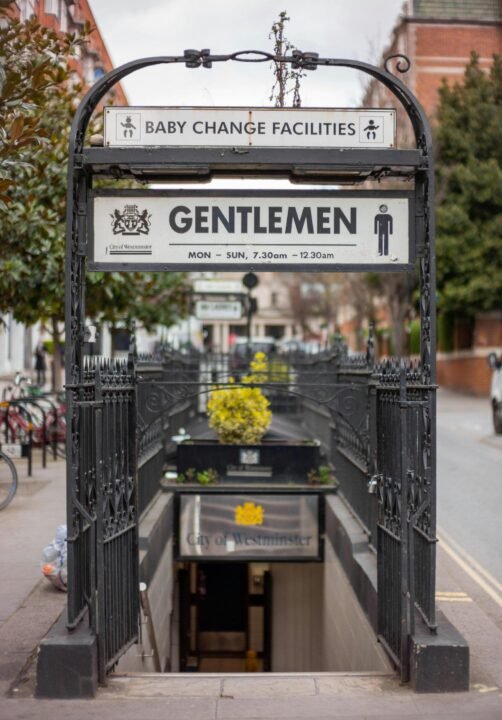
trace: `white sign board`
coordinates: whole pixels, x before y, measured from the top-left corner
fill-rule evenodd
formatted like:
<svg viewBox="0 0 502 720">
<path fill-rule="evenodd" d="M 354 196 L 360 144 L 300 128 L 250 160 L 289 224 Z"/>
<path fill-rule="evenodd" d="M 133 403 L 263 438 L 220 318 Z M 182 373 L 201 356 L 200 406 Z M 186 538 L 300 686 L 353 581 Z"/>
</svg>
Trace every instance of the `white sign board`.
<svg viewBox="0 0 502 720">
<path fill-rule="evenodd" d="M 12 459 L 18 459 L 22 457 L 22 445 L 14 443 L 5 443 L 0 445 L 0 449 L 9 457 Z"/>
<path fill-rule="evenodd" d="M 239 320 L 242 316 L 242 304 L 237 301 L 216 301 L 198 300 L 195 304 L 195 315 L 198 320 Z"/>
<path fill-rule="evenodd" d="M 243 286 L 241 280 L 195 280 L 193 286 L 194 292 L 204 294 L 240 294 L 244 292 Z"/>
<path fill-rule="evenodd" d="M 413 258 L 411 238 L 413 217 L 411 193 L 378 191 L 313 191 L 309 192 L 271 191 L 127 191 L 123 194 L 95 193 L 93 205 L 92 269 L 222 270 L 239 269 L 287 270 L 292 269 L 399 269 L 410 264 Z"/>
<path fill-rule="evenodd" d="M 256 147 L 320 148 L 391 148 L 396 146 L 396 111 L 392 109 L 251 108 L 157 107 L 109 107 L 105 109 L 104 138 L 105 146 L 124 147 L 233 147 L 237 146 Z"/>
</svg>

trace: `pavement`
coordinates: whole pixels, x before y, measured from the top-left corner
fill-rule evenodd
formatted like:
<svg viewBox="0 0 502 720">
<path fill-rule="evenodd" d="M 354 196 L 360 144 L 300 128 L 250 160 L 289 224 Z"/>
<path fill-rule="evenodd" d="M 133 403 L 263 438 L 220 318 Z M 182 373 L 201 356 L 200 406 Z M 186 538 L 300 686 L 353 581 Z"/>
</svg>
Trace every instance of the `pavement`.
<svg viewBox="0 0 502 720">
<path fill-rule="evenodd" d="M 33 474 L 28 478 L 26 459 L 16 460 L 19 481 L 18 490 L 10 505 L 0 512 L 0 576 L 2 580 L 0 587 L 0 695 L 4 694 L 28 662 L 36 647 L 63 610 L 67 595 L 58 591 L 42 576 L 40 562 L 42 549 L 53 540 L 57 526 L 66 522 L 66 466 L 63 460 L 55 461 L 48 457 L 47 468 L 42 468 L 40 453 L 35 451 L 33 461 Z"/>
<path fill-rule="evenodd" d="M 443 608 L 473 643 L 471 689 L 468 693 L 432 695 L 414 693 L 391 675 L 330 673 L 254 676 L 182 675 L 110 676 L 108 686 L 100 689 L 96 699 L 64 701 L 34 699 L 34 674 L 37 646 L 64 609 L 66 596 L 52 587 L 40 574 L 41 549 L 52 540 L 57 526 L 65 522 L 65 462 L 49 459 L 47 469 L 41 469 L 40 457 L 35 457 L 33 478 L 27 478 L 25 463 L 17 460 L 20 476 L 19 490 L 11 504 L 0 513 L 0 670 L 0 720 L 85 720 L 136 720 L 145 718 L 155 720 L 251 720 L 317 718 L 392 720 L 432 720 L 438 718 L 461 720 L 502 720 L 502 676 L 494 672 L 502 653 L 499 617 L 480 617 L 477 604 L 465 602 L 445 603 Z M 439 545 L 439 571 L 448 581 L 448 588 L 462 592 L 465 573 L 445 553 Z M 476 637 L 489 620 L 495 621 L 485 628 L 492 641 L 476 642 Z"/>
</svg>

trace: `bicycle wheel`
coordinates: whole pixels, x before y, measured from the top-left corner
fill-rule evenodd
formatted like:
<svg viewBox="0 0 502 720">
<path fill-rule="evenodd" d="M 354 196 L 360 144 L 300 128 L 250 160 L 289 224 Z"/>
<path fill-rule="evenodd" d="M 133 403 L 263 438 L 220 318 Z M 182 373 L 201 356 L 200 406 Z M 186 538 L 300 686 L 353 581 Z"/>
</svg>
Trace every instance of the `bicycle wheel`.
<svg viewBox="0 0 502 720">
<path fill-rule="evenodd" d="M 4 509 L 12 500 L 17 490 L 18 480 L 17 471 L 14 464 L 10 458 L 2 452 L 0 450 L 0 510 Z"/>
</svg>

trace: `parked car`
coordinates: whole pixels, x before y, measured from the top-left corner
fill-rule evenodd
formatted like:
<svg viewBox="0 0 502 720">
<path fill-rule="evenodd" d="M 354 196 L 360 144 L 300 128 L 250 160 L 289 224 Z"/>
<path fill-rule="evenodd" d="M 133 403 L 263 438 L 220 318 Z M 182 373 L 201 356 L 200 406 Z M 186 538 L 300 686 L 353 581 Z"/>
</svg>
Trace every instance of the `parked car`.
<svg viewBox="0 0 502 720">
<path fill-rule="evenodd" d="M 502 434 L 502 355 L 497 357 L 496 353 L 491 353 L 488 357 L 488 362 L 489 366 L 493 371 L 490 396 L 492 406 L 494 430 L 496 434 Z"/>
<path fill-rule="evenodd" d="M 291 339 L 281 341 L 278 345 L 278 352 L 285 355 L 297 353 L 305 353 L 305 342 L 299 340 Z"/>
<path fill-rule="evenodd" d="M 242 375 L 245 375 L 249 370 L 249 362 L 254 357 L 257 352 L 263 352 L 269 359 L 276 354 L 277 348 L 276 340 L 273 337 L 265 336 L 263 337 L 252 337 L 249 342 L 247 338 L 242 337 L 238 337 L 230 350 L 229 365 L 231 374 L 235 377 L 240 380 Z"/>
</svg>

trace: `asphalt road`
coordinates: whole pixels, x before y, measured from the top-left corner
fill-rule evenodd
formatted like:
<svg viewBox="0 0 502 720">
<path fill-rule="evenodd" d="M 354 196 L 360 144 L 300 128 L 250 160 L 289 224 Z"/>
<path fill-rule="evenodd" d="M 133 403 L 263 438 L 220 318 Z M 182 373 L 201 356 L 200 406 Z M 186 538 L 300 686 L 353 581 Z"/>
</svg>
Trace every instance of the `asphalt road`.
<svg viewBox="0 0 502 720">
<path fill-rule="evenodd" d="M 473 398 L 440 390 L 438 398 L 438 425 L 437 429 L 438 465 L 437 485 L 438 489 L 438 527 L 450 538 L 457 543 L 501 583 L 502 576 L 502 435 L 495 436 L 492 425 L 489 398 Z"/>
<path fill-rule="evenodd" d="M 502 436 L 494 436 L 489 400 L 440 391 L 438 398 L 438 473 L 437 477 L 438 501 L 437 605 L 467 640 L 470 647 L 471 685 L 472 691 L 502 699 Z"/>
</svg>

